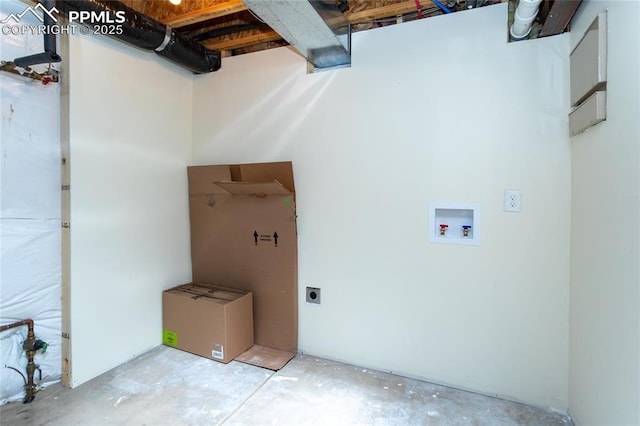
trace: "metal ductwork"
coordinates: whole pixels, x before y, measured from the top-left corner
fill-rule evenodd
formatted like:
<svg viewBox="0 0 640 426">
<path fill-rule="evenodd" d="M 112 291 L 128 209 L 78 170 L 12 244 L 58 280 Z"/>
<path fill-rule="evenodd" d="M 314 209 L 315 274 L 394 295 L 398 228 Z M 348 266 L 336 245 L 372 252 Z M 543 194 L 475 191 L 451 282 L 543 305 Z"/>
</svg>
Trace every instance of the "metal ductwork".
<svg viewBox="0 0 640 426">
<path fill-rule="evenodd" d="M 124 17 L 124 22 L 116 24 L 121 26 L 122 34 L 113 34 L 109 36 L 141 48 L 152 51 L 172 62 L 197 74 L 213 72 L 219 69 L 221 65 L 221 52 L 208 49 L 198 42 L 193 41 L 178 33 L 169 27 L 147 16 L 140 13 L 118 1 L 100 0 L 57 0 L 56 7 L 59 11 L 68 15 L 70 11 L 94 13 L 94 16 Z"/>
<path fill-rule="evenodd" d="M 244 0 L 244 4 L 263 21 L 272 28 L 301 54 L 315 69 L 324 69 L 350 65 L 351 61 L 350 48 L 350 26 L 339 7 L 339 3 L 334 0 L 275 0 L 271 1 L 257 0 Z"/>
</svg>

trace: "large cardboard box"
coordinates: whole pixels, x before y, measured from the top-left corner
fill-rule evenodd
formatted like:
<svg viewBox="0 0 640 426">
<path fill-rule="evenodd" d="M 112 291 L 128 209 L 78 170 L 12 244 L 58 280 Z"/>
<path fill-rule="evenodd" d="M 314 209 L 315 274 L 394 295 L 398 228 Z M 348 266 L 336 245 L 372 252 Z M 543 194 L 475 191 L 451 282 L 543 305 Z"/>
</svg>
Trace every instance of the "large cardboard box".
<svg viewBox="0 0 640 426">
<path fill-rule="evenodd" d="M 200 283 L 189 283 L 163 291 L 163 344 L 170 346 L 221 362 L 227 363 L 253 346 L 253 298 L 251 292 Z"/>
<path fill-rule="evenodd" d="M 200 166 L 188 167 L 193 281 L 209 283 L 225 283 L 225 286 L 252 291 L 254 299 L 254 329 L 256 347 L 254 353 L 246 357 L 250 363 L 271 368 L 268 358 L 277 353 L 289 360 L 297 352 L 297 285 L 297 239 L 294 180 L 291 162 L 251 164 Z"/>
</svg>

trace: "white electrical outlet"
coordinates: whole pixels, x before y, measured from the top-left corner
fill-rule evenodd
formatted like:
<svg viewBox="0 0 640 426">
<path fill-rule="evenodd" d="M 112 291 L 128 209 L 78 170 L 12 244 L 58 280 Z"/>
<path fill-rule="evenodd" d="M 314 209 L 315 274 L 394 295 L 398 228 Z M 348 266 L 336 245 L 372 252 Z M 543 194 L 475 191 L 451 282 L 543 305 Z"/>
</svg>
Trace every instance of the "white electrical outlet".
<svg viewBox="0 0 640 426">
<path fill-rule="evenodd" d="M 521 195 L 520 191 L 516 190 L 506 190 L 504 196 L 504 212 L 521 212 Z"/>
</svg>

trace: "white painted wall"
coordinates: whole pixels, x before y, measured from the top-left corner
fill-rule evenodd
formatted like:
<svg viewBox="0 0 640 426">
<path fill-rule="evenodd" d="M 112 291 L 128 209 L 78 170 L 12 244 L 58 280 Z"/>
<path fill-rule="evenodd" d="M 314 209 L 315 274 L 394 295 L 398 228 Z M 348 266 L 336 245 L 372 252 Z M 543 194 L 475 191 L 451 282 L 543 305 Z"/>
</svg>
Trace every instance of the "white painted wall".
<svg viewBox="0 0 640 426">
<path fill-rule="evenodd" d="M 358 33 L 353 36 L 353 66 L 346 69 L 307 75 L 305 61 L 286 47 L 227 59 L 218 73 L 195 77 L 193 109 L 193 156 L 194 164 L 294 160 L 299 219 L 300 351 L 545 406 L 567 408 L 570 207 L 570 156 L 568 132 L 568 35 L 512 44 L 506 44 L 506 3 L 457 14 Z M 478 247 L 427 243 L 427 204 L 434 201 L 480 203 L 483 217 L 482 244 Z M 504 189 L 522 190 L 522 213 L 506 213 L 501 210 Z M 322 306 L 304 303 L 305 285 L 322 288 Z"/>
<path fill-rule="evenodd" d="M 588 0 L 582 4 L 572 22 L 571 45 L 575 46 L 598 13 L 608 9 L 608 50 L 607 117 L 606 121 L 571 139 L 572 161 L 572 194 L 570 380 L 570 412 L 577 425 L 640 425 L 640 273 L 639 269 L 640 237 L 640 29 L 640 1 L 600 1 Z"/>
<path fill-rule="evenodd" d="M 71 312 L 72 386 L 76 386 L 161 343 L 161 290 L 191 280 L 186 166 L 191 159 L 191 117 L 192 75 L 149 53 L 103 37 L 77 36 L 70 38 L 70 135 L 71 199 Z"/>
</svg>

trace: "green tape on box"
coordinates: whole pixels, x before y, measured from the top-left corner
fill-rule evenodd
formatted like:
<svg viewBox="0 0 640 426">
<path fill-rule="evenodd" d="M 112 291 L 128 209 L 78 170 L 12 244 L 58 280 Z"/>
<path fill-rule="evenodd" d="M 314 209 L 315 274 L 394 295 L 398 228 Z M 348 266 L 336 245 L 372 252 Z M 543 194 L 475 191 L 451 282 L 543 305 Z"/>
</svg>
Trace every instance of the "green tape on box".
<svg viewBox="0 0 640 426">
<path fill-rule="evenodd" d="M 177 347 L 178 345 L 178 337 L 176 333 L 167 330 L 163 330 L 163 344 L 164 344 L 168 346 Z"/>
</svg>

